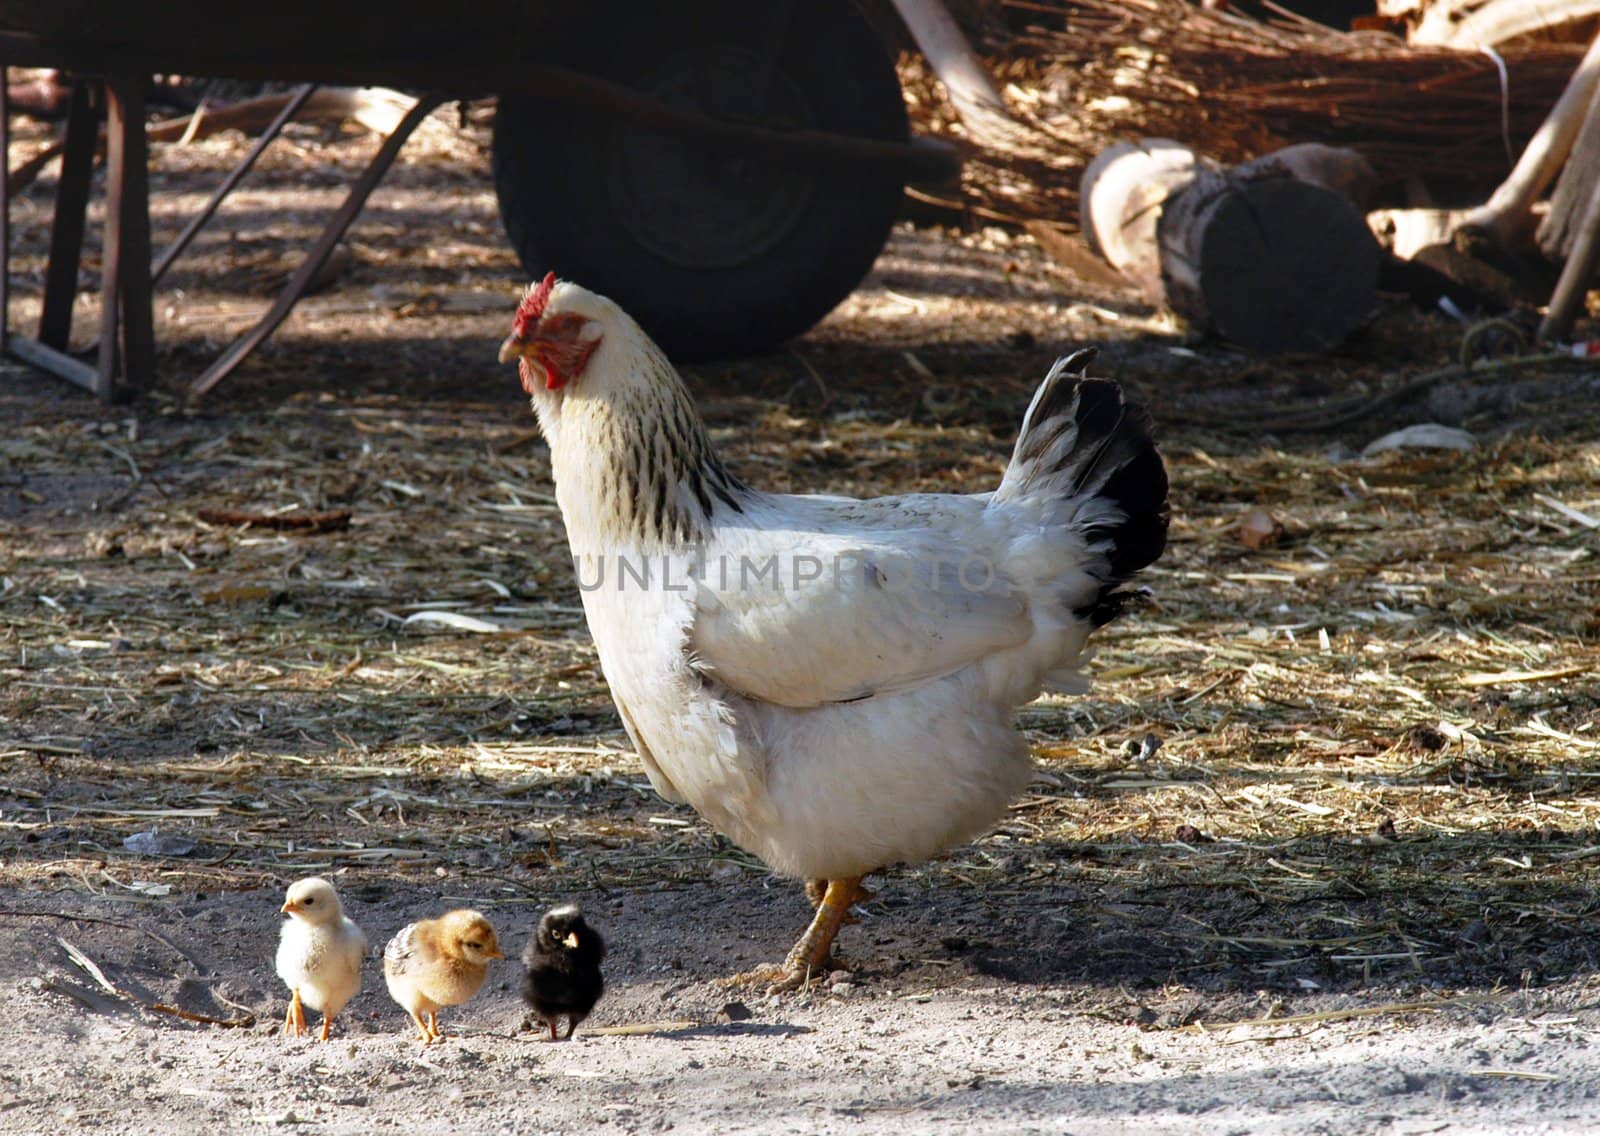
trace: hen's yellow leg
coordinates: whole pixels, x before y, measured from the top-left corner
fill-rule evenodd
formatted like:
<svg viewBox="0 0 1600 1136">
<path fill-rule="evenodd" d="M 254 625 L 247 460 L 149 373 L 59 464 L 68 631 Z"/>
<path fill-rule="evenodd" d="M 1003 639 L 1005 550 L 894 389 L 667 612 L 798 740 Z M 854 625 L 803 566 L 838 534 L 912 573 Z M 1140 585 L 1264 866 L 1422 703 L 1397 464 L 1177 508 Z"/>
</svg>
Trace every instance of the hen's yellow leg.
<svg viewBox="0 0 1600 1136">
<path fill-rule="evenodd" d="M 829 969 L 832 944 L 851 907 L 861 895 L 860 877 L 828 880 L 810 926 L 788 954 L 783 967 L 783 974 L 773 986 L 774 990 L 781 991 L 798 989 Z"/>
<path fill-rule="evenodd" d="M 825 897 L 829 881 L 825 879 L 808 879 L 804 881 L 804 893 L 814 909 L 821 905 Z M 853 904 L 865 903 L 875 898 L 876 893 L 857 883 L 857 894 Z M 843 921 L 844 925 L 853 925 L 860 922 L 859 917 L 848 913 Z"/>
</svg>

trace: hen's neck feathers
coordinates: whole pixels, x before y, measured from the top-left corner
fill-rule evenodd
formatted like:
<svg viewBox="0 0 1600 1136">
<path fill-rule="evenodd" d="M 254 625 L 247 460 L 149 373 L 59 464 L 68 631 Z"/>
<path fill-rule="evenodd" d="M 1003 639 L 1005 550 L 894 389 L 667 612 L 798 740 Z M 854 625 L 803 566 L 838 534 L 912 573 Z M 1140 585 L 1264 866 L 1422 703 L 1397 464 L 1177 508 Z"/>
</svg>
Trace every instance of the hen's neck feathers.
<svg viewBox="0 0 1600 1136">
<path fill-rule="evenodd" d="M 752 491 L 727 471 L 719 459 L 687 389 L 667 358 L 627 317 L 605 328 L 604 340 L 572 387 L 551 393 L 535 382 L 534 406 L 550 447 L 557 494 L 574 552 L 627 547 L 657 549 L 703 544 L 715 517 L 742 512 Z"/>
</svg>

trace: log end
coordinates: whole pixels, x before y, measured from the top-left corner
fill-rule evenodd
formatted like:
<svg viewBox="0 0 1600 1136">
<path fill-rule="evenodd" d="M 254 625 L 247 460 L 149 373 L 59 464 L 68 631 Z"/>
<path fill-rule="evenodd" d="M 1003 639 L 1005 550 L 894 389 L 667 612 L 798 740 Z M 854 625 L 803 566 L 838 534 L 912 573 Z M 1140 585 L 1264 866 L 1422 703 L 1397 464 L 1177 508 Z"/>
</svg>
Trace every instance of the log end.
<svg viewBox="0 0 1600 1136">
<path fill-rule="evenodd" d="M 1236 183 L 1196 219 L 1201 229 L 1189 246 L 1198 252 L 1195 277 L 1201 307 L 1211 327 L 1230 342 L 1260 353 L 1323 351 L 1337 346 L 1375 309 L 1382 252 L 1359 211 L 1345 196 L 1322 187 L 1284 178 Z"/>
</svg>

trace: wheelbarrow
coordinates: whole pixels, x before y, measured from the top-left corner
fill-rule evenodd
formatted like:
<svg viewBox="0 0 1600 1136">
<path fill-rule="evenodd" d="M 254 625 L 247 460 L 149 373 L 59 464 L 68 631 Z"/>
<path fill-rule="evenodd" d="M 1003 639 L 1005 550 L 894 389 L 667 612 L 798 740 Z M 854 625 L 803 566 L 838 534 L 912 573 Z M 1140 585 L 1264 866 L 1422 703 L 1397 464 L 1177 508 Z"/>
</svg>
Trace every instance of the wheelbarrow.
<svg viewBox="0 0 1600 1136">
<path fill-rule="evenodd" d="M 108 397 L 149 386 L 155 372 L 151 287 L 294 111 L 292 103 L 175 243 L 151 265 L 143 94 L 151 73 L 396 87 L 423 94 L 359 178 L 267 315 L 189 385 L 191 399 L 213 388 L 287 317 L 416 126 L 444 100 L 497 94 L 492 164 L 498 203 L 508 236 L 530 277 L 553 270 L 617 299 L 672 355 L 689 361 L 759 351 L 805 330 L 859 284 L 888 236 L 906 182 L 950 180 L 960 166 L 952 147 L 911 138 L 895 71 L 880 28 L 854 0 L 687 0 L 669 5 L 620 0 L 573 4 L 496 0 L 457 5 L 286 0 L 262 10 L 250 27 L 221 18 L 211 0 L 172 0 L 156 6 L 88 0 L 10 0 L 0 7 L 0 64 L 58 67 L 84 79 L 69 116 L 39 336 L 5 338 L 11 353 Z M 90 93 L 107 114 L 107 205 L 99 357 L 92 366 L 66 353 L 98 117 Z"/>
</svg>

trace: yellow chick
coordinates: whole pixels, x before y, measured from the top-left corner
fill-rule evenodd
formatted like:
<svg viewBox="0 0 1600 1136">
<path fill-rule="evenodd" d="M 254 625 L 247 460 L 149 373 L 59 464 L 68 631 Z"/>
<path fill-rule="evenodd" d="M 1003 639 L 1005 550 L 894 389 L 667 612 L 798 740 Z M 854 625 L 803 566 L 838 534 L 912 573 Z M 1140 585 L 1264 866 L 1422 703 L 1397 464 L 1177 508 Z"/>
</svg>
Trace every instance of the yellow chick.
<svg viewBox="0 0 1600 1136">
<path fill-rule="evenodd" d="M 366 950 L 366 938 L 356 924 L 345 915 L 334 887 L 321 877 L 308 877 L 292 883 L 280 911 L 291 916 L 282 925 L 275 969 L 292 993 L 284 1025 L 284 1035 L 302 1036 L 306 1032 L 305 1005 L 322 1013 L 320 1040 L 328 1040 L 332 1018 L 361 990 L 361 964 Z"/>
<path fill-rule="evenodd" d="M 435 1015 L 439 1008 L 463 1003 L 474 996 L 484 982 L 490 960 L 503 959 L 493 927 L 483 915 L 473 910 L 458 908 L 437 919 L 418 921 L 403 928 L 387 945 L 384 956 L 384 972 L 390 995 L 409 1013 L 425 1045 L 441 1038 Z"/>
</svg>

